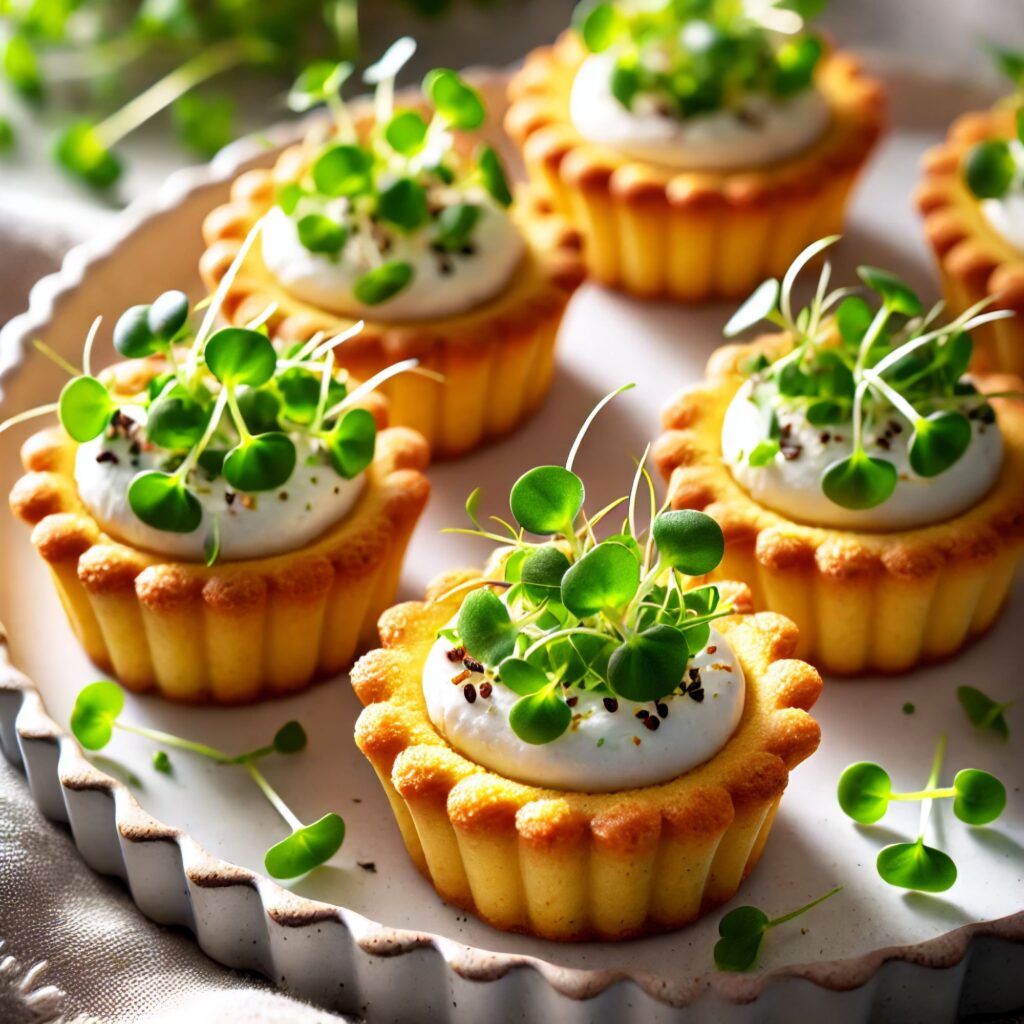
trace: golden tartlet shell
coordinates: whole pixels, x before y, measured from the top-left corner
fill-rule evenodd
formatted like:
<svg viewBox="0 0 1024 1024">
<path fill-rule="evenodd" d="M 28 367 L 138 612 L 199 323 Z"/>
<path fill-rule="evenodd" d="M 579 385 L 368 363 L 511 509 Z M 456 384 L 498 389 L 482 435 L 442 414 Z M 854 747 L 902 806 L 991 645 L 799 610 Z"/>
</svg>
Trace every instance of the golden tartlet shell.
<svg viewBox="0 0 1024 1024">
<path fill-rule="evenodd" d="M 663 411 L 664 432 L 654 447 L 654 461 L 667 482 L 673 507 L 702 509 L 720 522 L 726 538 L 726 554 L 715 575 L 744 579 L 753 590 L 755 605 L 789 616 L 800 629 L 798 654 L 828 673 L 849 675 L 869 672 L 896 673 L 951 655 L 991 626 L 1007 599 L 1024 546 L 1024 402 L 994 399 L 1006 451 L 1000 477 L 991 492 L 973 508 L 950 520 L 910 530 L 872 533 L 822 528 L 795 522 L 755 502 L 733 478 L 721 455 L 721 429 L 726 409 L 744 379 L 741 367 L 757 351 L 776 359 L 790 344 L 785 335 L 773 333 L 747 344 L 727 344 L 710 356 L 704 383 L 683 389 Z M 978 381 L 982 391 L 1022 388 L 1018 378 L 992 376 Z"/>
<path fill-rule="evenodd" d="M 382 429 L 361 496 L 349 514 L 320 537 L 296 550 L 266 558 L 228 561 L 209 567 L 200 562 L 174 562 L 108 537 L 78 499 L 74 478 L 75 443 L 59 426 L 32 435 L 21 448 L 25 472 L 10 492 L 13 513 L 32 526 L 32 544 L 49 567 L 71 626 L 90 658 L 132 691 L 154 690 L 176 701 L 233 704 L 297 692 L 315 680 L 347 669 L 358 653 L 377 643 L 375 621 L 393 599 L 407 543 L 429 495 L 429 483 L 422 472 L 430 458 L 425 440 L 407 428 Z M 131 374 L 153 375 L 142 363 L 118 368 Z"/>
<path fill-rule="evenodd" d="M 353 687 L 365 707 L 356 723 L 356 742 L 379 775 L 412 860 L 446 901 L 473 912 L 495 927 L 560 940 L 621 939 L 679 927 L 733 896 L 762 853 L 791 769 L 816 750 L 821 730 L 807 712 L 819 695 L 822 680 L 813 667 L 791 658 L 796 644 L 796 627 L 777 614 L 737 614 L 717 623 L 743 667 L 748 685 L 742 720 L 726 746 L 710 761 L 666 783 L 619 792 L 590 794 L 538 788 L 505 778 L 465 758 L 440 737 L 429 720 L 422 690 L 422 667 L 438 631 L 457 612 L 460 596 L 438 600 L 453 586 L 480 576 L 477 571 L 450 573 L 431 584 L 426 601 L 392 607 L 379 621 L 383 647 L 364 656 L 352 670 Z M 738 607 L 749 603 L 749 593 L 740 585 L 726 585 Z"/>
<path fill-rule="evenodd" d="M 526 253 L 512 278 L 498 295 L 463 313 L 427 321 L 403 323 L 368 320 L 362 332 L 337 350 L 337 360 L 362 380 L 400 360 L 412 358 L 445 377 L 442 383 L 407 373 L 383 384 L 393 423 L 414 428 L 427 439 L 435 458 L 454 458 L 514 430 L 537 409 L 548 392 L 553 373 L 556 336 L 567 304 L 583 277 L 579 235 L 555 212 L 551 203 L 522 188 L 512 210 L 526 243 Z M 321 144 L 312 137 L 284 151 L 273 168 L 247 171 L 232 184 L 230 202 L 213 210 L 202 225 L 206 249 L 199 264 L 202 278 L 211 290 L 221 280 L 254 223 L 273 206 L 279 188 L 302 177 Z M 354 320 L 316 307 L 293 296 L 269 273 L 257 245 L 250 250 L 227 294 L 222 313 L 232 323 L 242 325 L 276 302 L 277 307 L 268 324 L 272 337 L 299 342 L 322 330 L 332 335 L 352 325 Z"/>
<path fill-rule="evenodd" d="M 855 57 L 835 52 L 824 58 L 816 81 L 831 110 L 831 123 L 821 138 L 806 150 L 762 168 L 693 172 L 660 167 L 584 139 L 572 124 L 568 106 L 575 73 L 587 54 L 576 33 L 568 31 L 552 46 L 533 50 L 511 84 L 506 129 L 522 150 L 531 183 L 550 197 L 584 237 L 584 256 L 592 278 L 641 297 L 667 297 L 683 302 L 745 295 L 767 276 L 781 276 L 797 253 L 816 238 L 841 231 L 848 195 L 885 125 L 885 99 L 880 83 L 864 75 Z"/>
<path fill-rule="evenodd" d="M 1024 376 L 1024 255 L 994 229 L 981 211 L 978 199 L 968 190 L 962 171 L 964 157 L 976 143 L 991 139 L 1007 139 L 1016 137 L 1014 113 L 1010 106 L 998 106 L 991 111 L 965 114 L 953 122 L 945 142 L 929 150 L 922 160 L 923 179 L 915 193 L 915 203 L 924 220 L 925 235 L 935 257 L 949 311 L 955 316 L 981 300 L 991 299 L 991 308 L 1012 310 L 1016 316 L 987 324 L 971 332 L 976 344 L 972 366 L 980 372 L 1004 372 Z"/>
</svg>

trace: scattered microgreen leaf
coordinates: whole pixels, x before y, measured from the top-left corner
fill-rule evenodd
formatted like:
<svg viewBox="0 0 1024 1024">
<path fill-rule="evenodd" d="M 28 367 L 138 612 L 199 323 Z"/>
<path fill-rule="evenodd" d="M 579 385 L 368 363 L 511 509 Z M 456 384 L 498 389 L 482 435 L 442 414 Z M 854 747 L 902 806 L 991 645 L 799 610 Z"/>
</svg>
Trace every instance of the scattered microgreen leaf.
<svg viewBox="0 0 1024 1024">
<path fill-rule="evenodd" d="M 171 774 L 173 771 L 173 766 L 169 756 L 164 750 L 155 750 L 152 756 L 152 767 L 157 771 L 163 774 Z"/>
<path fill-rule="evenodd" d="M 1010 733 L 1005 713 L 1016 701 L 997 702 L 975 687 L 963 686 L 957 688 L 957 699 L 971 723 L 980 729 L 993 731 L 1003 739 L 1008 741 Z"/>
</svg>

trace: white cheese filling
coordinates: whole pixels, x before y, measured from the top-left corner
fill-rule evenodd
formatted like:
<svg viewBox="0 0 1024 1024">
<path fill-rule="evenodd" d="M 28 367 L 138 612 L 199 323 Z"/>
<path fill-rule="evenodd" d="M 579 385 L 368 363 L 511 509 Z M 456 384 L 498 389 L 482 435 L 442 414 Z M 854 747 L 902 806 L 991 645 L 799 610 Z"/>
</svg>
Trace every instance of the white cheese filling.
<svg viewBox="0 0 1024 1024">
<path fill-rule="evenodd" d="M 115 539 L 165 557 L 186 560 L 204 560 L 204 542 L 212 534 L 214 518 L 218 521 L 221 561 L 266 557 L 296 549 L 317 538 L 351 511 L 365 485 L 363 473 L 349 481 L 337 474 L 314 439 L 298 434 L 290 435 L 297 452 L 296 468 L 288 481 L 278 489 L 247 496 L 234 493 L 222 475 L 211 481 L 201 466 L 190 471 L 187 484 L 202 505 L 202 521 L 191 533 L 166 532 L 147 525 L 131 510 L 126 493 L 136 474 L 149 469 L 161 470 L 168 453 L 142 445 L 120 432 L 112 439 L 103 435 L 79 446 L 76 457 L 75 478 L 79 498 L 104 531 Z M 145 411 L 126 407 L 123 415 L 144 423 Z"/>
<path fill-rule="evenodd" d="M 897 469 L 898 483 L 890 499 L 871 509 L 852 511 L 828 500 L 821 487 L 822 474 L 831 464 L 853 453 L 852 423 L 816 428 L 795 409 L 777 408 L 778 421 L 787 434 L 782 441 L 783 450 L 765 467 L 750 466 L 749 453 L 769 436 L 769 412 L 750 401 L 753 383 L 747 380 L 730 403 L 722 426 L 722 455 L 733 476 L 755 501 L 793 520 L 817 526 L 856 530 L 893 531 L 918 527 L 950 519 L 977 504 L 989 492 L 999 476 L 1003 453 L 1002 438 L 998 425 L 972 420 L 973 439 L 966 453 L 945 472 L 930 478 L 918 477 L 909 465 L 908 446 L 912 427 L 894 411 L 879 424 L 865 425 L 864 446 L 869 455 L 891 461 Z"/>
<path fill-rule="evenodd" d="M 747 168 L 768 165 L 807 148 L 823 135 L 830 121 L 829 107 L 817 88 L 810 88 L 785 101 L 753 95 L 746 101 L 742 116 L 731 110 L 722 110 L 681 119 L 661 110 L 657 96 L 638 95 L 631 110 L 623 106 L 611 92 L 611 77 L 616 57 L 604 52 L 586 58 L 575 76 L 570 99 L 570 117 L 576 129 L 589 141 L 614 148 L 634 158 L 681 170 L 705 171 Z"/>
<path fill-rule="evenodd" d="M 602 695 L 573 688 L 566 693 L 577 698 L 570 728 L 554 741 L 537 746 L 520 739 L 509 725 L 509 712 L 520 696 L 499 683 L 493 683 L 488 696 L 480 694 L 484 676 L 474 672 L 462 679 L 463 665 L 448 658 L 453 643 L 440 638 L 430 650 L 423 669 L 422 682 L 429 717 L 440 735 L 466 758 L 505 777 L 546 788 L 592 792 L 614 791 L 666 782 L 707 761 L 725 746 L 741 719 L 746 688 L 741 666 L 724 638 L 712 628 L 708 645 L 691 659 L 690 671 L 697 670 L 703 693 L 702 701 L 689 696 L 668 696 L 659 703 L 667 714 L 662 718 L 654 701 L 641 704 L 617 698 L 611 711 Z M 637 714 L 639 710 L 659 717 L 659 727 L 652 731 Z M 472 684 L 472 702 L 467 698 L 466 685 Z"/>
<path fill-rule="evenodd" d="M 467 250 L 444 253 L 432 249 L 433 234 L 429 226 L 413 232 L 389 231 L 390 247 L 380 256 L 361 234 L 353 232 L 337 257 L 312 252 L 300 243 L 295 220 L 276 205 L 265 217 L 262 232 L 262 256 L 268 269 L 288 291 L 306 302 L 349 317 L 391 321 L 417 321 L 449 316 L 470 310 L 498 294 L 513 277 L 526 247 L 520 232 L 507 211 L 496 204 L 484 191 L 476 189 L 458 193 L 457 200 L 476 204 L 482 210 Z M 411 282 L 391 298 L 374 306 L 357 301 L 352 291 L 357 280 L 382 261 L 405 261 L 414 269 Z M 340 199 L 333 213 L 343 218 L 345 201 Z"/>
</svg>

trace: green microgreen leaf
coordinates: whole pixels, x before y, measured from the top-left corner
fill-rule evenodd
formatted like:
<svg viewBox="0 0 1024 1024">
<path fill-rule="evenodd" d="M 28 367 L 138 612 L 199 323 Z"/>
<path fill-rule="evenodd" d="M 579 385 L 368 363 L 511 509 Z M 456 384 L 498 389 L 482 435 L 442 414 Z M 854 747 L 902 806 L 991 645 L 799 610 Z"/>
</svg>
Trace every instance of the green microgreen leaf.
<svg viewBox="0 0 1024 1024">
<path fill-rule="evenodd" d="M 127 494 L 128 503 L 135 515 L 142 521 L 155 529 L 176 533 L 190 533 L 199 527 L 202 519 L 202 505 L 177 476 L 157 471 L 145 471 L 135 476 L 129 487 Z"/>
<path fill-rule="evenodd" d="M 219 559 L 221 551 L 221 534 L 219 517 L 216 513 L 211 517 L 212 521 L 211 530 L 205 538 L 203 544 L 204 561 L 208 569 L 212 568 Z"/>
<path fill-rule="evenodd" d="M 137 308 L 147 308 L 146 325 L 152 338 L 164 343 L 168 343 L 177 336 L 187 324 L 190 312 L 190 304 L 186 294 L 179 290 L 170 290 L 163 293 L 148 307 L 133 307 Z"/>
<path fill-rule="evenodd" d="M 684 633 L 669 624 L 660 624 L 631 636 L 612 653 L 608 668 L 608 677 L 611 687 L 620 697 L 639 702 L 653 701 L 669 694 L 679 685 L 690 658 L 690 653 Z"/>
<path fill-rule="evenodd" d="M 502 661 L 499 667 L 500 681 L 519 696 L 526 696 L 536 693 L 548 686 L 551 681 L 545 672 L 527 660 L 511 657 Z"/>
<path fill-rule="evenodd" d="M 180 139 L 187 148 L 206 158 L 211 158 L 235 138 L 235 104 L 231 97 L 223 95 L 204 97 L 195 93 L 187 93 L 176 100 L 171 108 L 174 125 Z"/>
<path fill-rule="evenodd" d="M 491 197 L 500 205 L 507 208 L 512 204 L 513 198 L 501 160 L 494 148 L 487 144 L 481 144 L 476 153 L 476 158 L 483 186 Z"/>
<path fill-rule="evenodd" d="M 272 744 L 274 751 L 280 754 L 289 755 L 297 753 L 304 749 L 307 744 L 307 736 L 305 731 L 298 721 L 290 720 L 283 725 L 274 736 Z"/>
<path fill-rule="evenodd" d="M 923 477 L 934 477 L 946 471 L 964 455 L 972 441 L 972 430 L 970 422 L 964 414 L 954 410 L 942 410 L 916 420 L 908 451 L 909 462 L 915 473 Z"/>
<path fill-rule="evenodd" d="M 275 394 L 265 388 L 248 388 L 238 396 L 237 403 L 246 427 L 251 433 L 260 434 L 275 431 L 280 428 L 279 414 L 282 407 L 281 402 Z"/>
<path fill-rule="evenodd" d="M 370 465 L 374 456 L 377 428 L 373 415 L 366 409 L 354 408 L 347 411 L 337 422 L 327 437 L 325 442 L 332 465 L 337 473 L 345 479 L 353 479 Z"/>
<path fill-rule="evenodd" d="M 980 142 L 971 147 L 965 158 L 963 167 L 964 177 L 970 191 L 979 199 L 997 199 L 1003 197 L 1009 190 L 1017 173 L 1016 162 L 1007 141 L 994 139 Z"/>
<path fill-rule="evenodd" d="M 623 20 L 614 4 L 606 2 L 580 4 L 573 16 L 573 26 L 582 38 L 587 48 L 594 53 L 603 52 L 611 46 L 624 27 Z"/>
<path fill-rule="evenodd" d="M 890 777 L 881 766 L 868 762 L 859 762 L 849 766 L 840 777 L 838 785 L 838 800 L 843 811 L 854 820 L 862 824 L 872 824 L 880 820 L 885 814 L 889 804 L 892 790 Z"/>
<path fill-rule="evenodd" d="M 113 342 L 117 350 L 127 358 L 143 358 L 160 350 L 162 341 L 149 326 L 150 305 L 134 305 L 123 312 L 116 323 L 113 332 Z"/>
<path fill-rule="evenodd" d="M 183 388 L 177 387 L 156 400 L 149 408 L 146 424 L 146 434 L 149 441 L 171 451 L 186 451 L 199 442 L 202 437 L 209 418 L 209 410 Z"/>
<path fill-rule="evenodd" d="M 171 774 L 174 770 L 170 759 L 167 753 L 162 750 L 155 750 L 152 756 L 152 767 L 157 771 L 163 774 Z"/>
<path fill-rule="evenodd" d="M 205 346 L 205 358 L 209 370 L 221 383 L 232 387 L 240 385 L 259 387 L 271 379 L 276 368 L 277 356 L 272 344 L 263 333 L 245 328 L 228 327 L 220 330 L 211 337 Z"/>
<path fill-rule="evenodd" d="M 311 252 L 335 255 L 344 247 L 348 238 L 348 228 L 322 213 L 309 213 L 300 218 L 296 224 L 297 233 L 301 244 Z"/>
<path fill-rule="evenodd" d="M 426 221 L 428 216 L 428 206 L 425 188 L 410 178 L 400 178 L 379 193 L 378 199 L 378 214 L 384 220 L 395 225 L 405 231 L 414 231 Z"/>
<path fill-rule="evenodd" d="M 832 463 L 822 475 L 822 488 L 826 496 L 836 504 L 849 509 L 858 510 L 873 508 L 885 502 L 894 493 L 898 480 L 898 474 L 894 465 L 886 460 L 870 456 L 862 451 L 855 451 L 850 456 Z"/>
<path fill-rule="evenodd" d="M 37 54 L 30 41 L 24 34 L 12 34 L 4 46 L 0 66 L 6 79 L 23 96 L 29 99 L 38 99 L 43 93 L 43 81 L 42 72 Z"/>
<path fill-rule="evenodd" d="M 507 606 L 488 588 L 481 588 L 470 593 L 463 602 L 459 613 L 457 627 L 464 646 L 470 655 L 486 665 L 497 666 L 513 654 L 518 629 L 511 619 Z"/>
<path fill-rule="evenodd" d="M 836 309 L 836 323 L 843 340 L 853 345 L 858 345 L 866 332 L 873 318 L 871 310 L 867 303 L 861 296 L 852 295 L 845 298 Z"/>
<path fill-rule="evenodd" d="M 519 571 L 519 578 L 522 582 L 526 591 L 537 604 L 544 600 L 561 600 L 560 593 L 563 579 L 570 567 L 570 561 L 561 550 L 553 545 L 538 546 L 526 552 Z"/>
<path fill-rule="evenodd" d="M 532 745 L 541 745 L 554 741 L 568 729 L 572 719 L 572 713 L 562 696 L 558 684 L 550 684 L 543 689 L 520 698 L 512 707 L 509 714 L 509 725 L 519 738 Z"/>
<path fill-rule="evenodd" d="M 978 826 L 987 824 L 997 819 L 1005 809 L 1007 798 L 1006 790 L 1002 782 L 990 773 L 975 769 L 963 769 L 955 776 L 953 786 L 955 792 L 953 808 L 956 817 L 969 825 Z"/>
<path fill-rule="evenodd" d="M 955 864 L 948 855 L 937 849 L 927 846 L 920 837 L 916 842 L 893 844 L 885 847 L 879 852 L 876 862 L 877 871 L 884 881 L 896 887 L 925 892 L 942 892 L 947 890 L 956 882 L 957 872 Z"/>
<path fill-rule="evenodd" d="M 93 122 L 81 119 L 64 129 L 57 138 L 54 147 L 54 159 L 65 171 L 91 187 L 102 190 L 111 187 L 120 177 L 124 168 L 120 158 L 105 145 Z"/>
<path fill-rule="evenodd" d="M 413 267 L 409 263 L 401 261 L 389 261 L 362 275 L 354 284 L 353 293 L 358 302 L 370 306 L 382 304 L 395 296 L 410 284 L 414 275 Z"/>
<path fill-rule="evenodd" d="M 775 56 L 776 64 L 773 85 L 776 95 L 783 97 L 793 96 L 809 87 L 813 80 L 815 71 L 824 51 L 823 43 L 817 37 L 808 35 L 789 40 L 779 47 Z"/>
<path fill-rule="evenodd" d="M 0 115 L 0 155 L 7 154 L 13 151 L 17 143 L 17 132 L 11 120 L 5 116 Z"/>
<path fill-rule="evenodd" d="M 464 81 L 460 75 L 450 69 L 438 68 L 429 72 L 423 81 L 423 92 L 430 101 L 438 115 L 456 129 L 470 131 L 480 127 L 485 118 L 485 109 L 479 93 Z"/>
<path fill-rule="evenodd" d="M 385 138 L 394 151 L 406 157 L 411 157 L 422 150 L 427 134 L 427 123 L 419 112 L 411 110 L 397 112 L 385 128 Z"/>
<path fill-rule="evenodd" d="M 636 594 L 640 581 L 640 566 L 633 552 L 615 541 L 604 541 L 585 554 L 568 569 L 561 580 L 561 603 L 580 618 L 587 618 L 600 612 L 624 607 Z"/>
<path fill-rule="evenodd" d="M 446 207 L 438 218 L 435 242 L 445 250 L 451 252 L 460 250 L 468 244 L 479 221 L 481 213 L 480 207 L 470 203 L 458 203 Z"/>
<path fill-rule="evenodd" d="M 779 280 L 769 278 L 761 284 L 743 303 L 730 318 L 725 325 L 723 332 L 726 337 L 733 337 L 740 334 L 771 316 L 777 310 L 780 292 Z"/>
<path fill-rule="evenodd" d="M 915 292 L 901 279 L 892 273 L 879 268 L 868 266 L 859 266 L 857 272 L 861 279 L 870 289 L 878 294 L 887 308 L 892 311 L 909 317 L 918 315 L 924 310 L 921 302 Z"/>
<path fill-rule="evenodd" d="M 296 451 L 293 441 L 283 432 L 269 432 L 242 439 L 227 455 L 223 464 L 223 475 L 234 490 L 246 493 L 253 493 L 276 489 L 286 483 L 293 473 L 296 463 Z"/>
<path fill-rule="evenodd" d="M 87 685 L 77 695 L 70 719 L 70 726 L 75 737 L 84 748 L 91 751 L 100 750 L 110 742 L 114 724 L 124 707 L 124 691 L 116 684 L 105 680 Z"/>
<path fill-rule="evenodd" d="M 331 146 L 316 159 L 311 168 L 311 174 L 317 190 L 327 196 L 351 198 L 367 194 L 373 190 L 372 155 L 359 145 L 346 143 Z"/>
<path fill-rule="evenodd" d="M 291 879 L 305 874 L 329 860 L 340 849 L 345 837 L 345 826 L 343 821 L 336 813 L 328 813 L 312 824 L 295 830 L 290 836 L 269 848 L 265 855 L 264 864 L 269 876 L 278 879 Z"/>
<path fill-rule="evenodd" d="M 87 442 L 99 436 L 105 429 L 116 406 L 105 385 L 93 376 L 82 375 L 71 379 L 64 386 L 58 399 L 58 413 L 61 423 L 68 434 L 77 442 Z"/>
<path fill-rule="evenodd" d="M 1009 728 L 1004 712 L 1011 706 L 1012 702 L 998 703 L 978 689 L 970 686 L 960 686 L 957 690 L 957 699 L 971 723 L 980 729 L 991 729 L 1005 740 L 1009 739 Z"/>
<path fill-rule="evenodd" d="M 317 61 L 309 65 L 301 72 L 288 94 L 288 105 L 292 110 L 301 112 L 328 101 L 337 95 L 345 82 L 350 76 L 353 69 L 352 65 L 346 62 Z"/>
<path fill-rule="evenodd" d="M 655 519 L 653 525 L 653 534 L 662 565 L 677 569 L 688 576 L 701 576 L 712 572 L 720 563 L 724 554 L 724 538 L 721 528 L 716 520 L 704 513 L 693 510 L 678 510 L 660 513 Z"/>
<path fill-rule="evenodd" d="M 585 494 L 582 480 L 575 474 L 561 466 L 541 466 L 530 470 L 521 476 L 512 487 L 510 495 L 510 509 L 517 522 L 528 532 L 539 535 L 552 535 L 571 532 L 575 521 L 583 505 Z"/>
</svg>

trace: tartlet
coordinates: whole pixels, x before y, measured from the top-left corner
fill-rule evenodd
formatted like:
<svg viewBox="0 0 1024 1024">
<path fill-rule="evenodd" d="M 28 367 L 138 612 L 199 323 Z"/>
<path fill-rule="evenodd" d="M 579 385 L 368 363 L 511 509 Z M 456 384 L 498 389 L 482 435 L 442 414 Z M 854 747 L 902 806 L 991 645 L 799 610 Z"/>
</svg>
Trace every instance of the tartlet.
<svg viewBox="0 0 1024 1024">
<path fill-rule="evenodd" d="M 627 524 L 623 534 L 577 547 L 565 531 L 554 543 L 498 549 L 484 571 L 449 572 L 430 585 L 426 601 L 397 605 L 380 619 L 382 647 L 364 656 L 352 670 L 352 683 L 364 707 L 355 726 L 356 741 L 381 780 L 411 859 L 445 900 L 475 913 L 493 926 L 555 940 L 624 939 L 682 926 L 731 897 L 762 855 L 790 770 L 816 750 L 821 731 L 807 712 L 821 691 L 820 675 L 793 657 L 797 629 L 776 613 L 749 614 L 750 594 L 740 583 L 689 589 L 682 572 L 708 569 L 720 556 L 721 532 L 702 514 L 670 512 L 656 518 L 658 565 L 623 538 L 644 536 Z M 550 479 L 561 467 L 541 467 L 523 476 L 511 495 L 514 515 L 534 532 L 552 524 L 534 520 L 529 497 L 517 506 L 517 493 L 558 494 Z M 611 597 L 623 560 L 633 569 L 632 585 Z M 587 614 L 600 602 L 608 619 Z M 621 620 L 624 632 L 600 624 Z"/>
<path fill-rule="evenodd" d="M 975 146 L 995 140 L 1015 139 L 1015 113 L 1012 105 L 1002 104 L 989 111 L 965 114 L 952 123 L 946 141 L 926 152 L 922 162 L 923 178 L 915 194 L 915 203 L 924 220 L 925 235 L 935 258 L 946 300 L 951 311 L 958 313 L 986 300 L 995 308 L 1012 310 L 1017 316 L 985 325 L 975 333 L 975 368 L 981 372 L 1004 372 L 1024 376 L 1024 251 L 1009 242 L 982 213 L 982 200 L 973 194 L 964 177 L 965 161 Z"/>
<path fill-rule="evenodd" d="M 726 538 L 725 558 L 713 577 L 742 578 L 752 589 L 755 607 L 775 610 L 794 620 L 801 632 L 797 652 L 825 672 L 838 674 L 897 673 L 951 655 L 991 626 L 1008 599 L 1024 546 L 1024 405 L 1019 378 L 996 375 L 972 378 L 973 399 L 995 409 L 1003 451 L 990 484 L 979 484 L 971 477 L 993 448 L 978 448 L 957 486 L 974 488 L 981 495 L 949 517 L 903 528 L 822 526 L 805 516 L 783 512 L 756 498 L 736 478 L 723 452 L 723 425 L 740 389 L 751 387 L 752 375 L 794 350 L 794 332 L 769 334 L 749 343 L 725 345 L 710 356 L 703 383 L 683 389 L 664 409 L 663 430 L 652 455 L 668 486 L 672 507 L 702 509 L 720 521 Z M 896 413 L 871 456 L 885 455 L 897 446 Z M 795 438 L 796 454 L 776 451 L 762 465 L 785 465 L 801 456 Z M 845 426 L 822 427 L 822 440 L 841 441 Z M 834 327 L 826 324 L 826 346 L 837 344 Z M 973 419 L 976 440 L 987 427 Z M 984 400 L 992 392 L 1006 396 Z"/>
<path fill-rule="evenodd" d="M 513 197 L 499 176 L 495 201 L 474 184 L 477 205 L 509 220 L 509 229 L 522 251 L 499 284 L 468 306 L 422 316 L 408 310 L 399 318 L 391 312 L 396 300 L 387 298 L 357 314 L 328 308 L 319 300 L 303 296 L 273 273 L 258 246 L 251 249 L 225 299 L 224 314 L 231 323 L 242 323 L 272 307 L 267 324 L 273 337 L 287 342 L 317 333 L 339 334 L 361 318 L 366 323 L 360 335 L 337 349 L 337 361 L 363 380 L 401 359 L 414 358 L 444 380 L 411 375 L 384 384 L 394 423 L 415 428 L 428 440 L 435 458 L 454 458 L 512 431 L 537 409 L 548 392 L 553 373 L 556 337 L 567 303 L 583 277 L 579 235 L 556 213 L 551 203 L 524 187 Z M 302 144 L 285 149 L 272 169 L 247 171 L 232 184 L 230 202 L 210 212 L 202 229 L 207 248 L 199 265 L 204 282 L 214 288 L 255 223 L 287 201 L 288 190 L 312 181 L 317 159 L 337 143 L 376 147 L 374 160 L 402 164 L 401 173 L 417 164 L 387 148 L 373 114 L 338 123 L 328 132 L 316 126 Z M 494 150 L 483 146 L 472 156 L 467 137 L 453 138 L 445 158 L 476 182 L 476 162 L 485 152 L 500 177 L 500 164 Z M 423 257 L 449 264 L 445 280 L 477 273 L 468 264 L 480 258 L 468 245 L 444 254 L 437 245 Z M 452 202 L 452 196 L 427 168 L 418 167 L 409 179 Z M 411 233 L 433 231 L 444 209 L 433 205 L 428 220 Z M 427 115 L 430 108 L 421 105 L 398 111 L 395 117 Z M 487 259 L 509 261 L 510 247 L 499 246 Z M 468 97 L 476 93 L 451 72 L 436 73 L 451 76 Z M 477 127 L 475 116 L 455 122 L 454 128 Z M 320 270 L 339 255 L 321 254 Z M 371 236 L 384 224 L 375 212 Z M 477 97 L 474 107 L 482 121 L 484 108 Z M 400 242 L 406 229 L 394 228 L 393 235 Z M 345 259 L 354 240 L 340 251 Z M 374 202 L 370 193 L 358 201 Z"/>
<path fill-rule="evenodd" d="M 587 271 L 597 281 L 641 297 L 663 297 L 690 302 L 745 295 L 762 277 L 780 273 L 803 247 L 821 234 L 840 230 L 851 189 L 884 127 L 884 95 L 878 82 L 862 73 L 858 59 L 839 51 L 822 56 L 813 79 L 828 107 L 829 124 L 817 139 L 801 149 L 762 166 L 737 165 L 696 170 L 678 169 L 629 155 L 624 149 L 589 141 L 573 123 L 569 105 L 575 77 L 589 53 L 578 31 L 567 31 L 551 46 L 534 50 L 511 84 L 506 129 L 523 152 L 529 179 L 583 235 Z"/>
<path fill-rule="evenodd" d="M 230 516 L 246 517 L 260 500 L 282 508 L 303 490 L 295 469 L 287 482 L 260 496 L 225 489 L 222 512 L 202 511 L 206 534 L 217 520 L 198 555 L 167 556 L 120 531 L 136 513 L 127 494 L 113 494 L 117 529 L 101 519 L 83 496 L 77 464 L 80 446 L 62 425 L 33 434 L 21 448 L 25 473 L 10 492 L 11 509 L 32 528 L 32 544 L 48 566 L 72 628 L 90 658 L 132 691 L 154 691 L 175 701 L 232 704 L 292 693 L 349 667 L 357 654 L 376 643 L 375 620 L 393 599 L 407 543 L 430 492 L 423 471 L 430 457 L 425 440 L 407 428 L 383 429 L 387 411 L 380 397 L 370 394 L 357 411 L 361 424 L 373 438 L 347 509 L 293 545 L 267 520 L 258 532 L 271 537 L 237 535 L 250 548 L 274 544 L 272 553 L 220 558 L 218 549 L 231 540 Z M 95 475 L 161 451 L 122 409 L 169 369 L 162 354 L 115 364 L 97 378 L 80 377 L 69 383 L 102 381 L 113 403 L 96 436 Z M 197 467 L 184 477 L 193 499 L 217 486 Z M 132 518 L 125 530 L 149 530 L 145 537 L 158 537 L 145 520 Z M 190 543 L 191 533 L 168 534 L 168 543 Z M 145 464 L 136 476 L 170 477 Z M 325 476 L 335 470 L 323 459 L 323 469 L 304 469 Z M 310 492 L 307 512 L 324 499 Z M 97 494 L 94 474 L 88 492 L 91 502 Z M 156 531 L 174 529 L 163 522 Z"/>
</svg>

